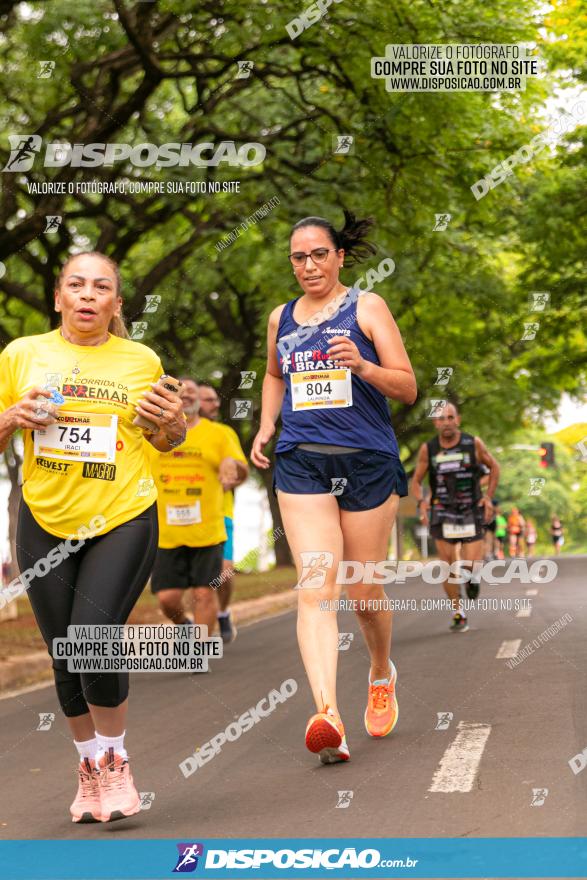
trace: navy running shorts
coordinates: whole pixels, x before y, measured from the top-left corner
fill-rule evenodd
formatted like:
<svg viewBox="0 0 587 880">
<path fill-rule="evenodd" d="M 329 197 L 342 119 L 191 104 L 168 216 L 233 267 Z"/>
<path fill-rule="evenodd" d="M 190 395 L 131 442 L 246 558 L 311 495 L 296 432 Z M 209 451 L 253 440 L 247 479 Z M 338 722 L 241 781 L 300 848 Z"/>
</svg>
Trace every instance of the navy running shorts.
<svg viewBox="0 0 587 880">
<path fill-rule="evenodd" d="M 183 546 L 169 549 L 159 548 L 157 554 L 151 578 L 151 589 L 153 593 L 168 589 L 187 589 L 193 587 L 206 587 L 215 588 L 221 573 L 222 567 L 224 543 L 203 547 L 195 547 Z"/>
<path fill-rule="evenodd" d="M 274 471 L 273 490 L 302 495 L 331 494 L 335 496 L 340 508 L 349 511 L 361 511 L 376 508 L 385 502 L 392 493 L 403 497 L 408 495 L 408 489 L 406 474 L 399 458 L 388 454 L 370 450 L 362 450 L 346 453 L 326 453 L 302 449 L 298 446 L 292 450 L 276 454 Z"/>
</svg>

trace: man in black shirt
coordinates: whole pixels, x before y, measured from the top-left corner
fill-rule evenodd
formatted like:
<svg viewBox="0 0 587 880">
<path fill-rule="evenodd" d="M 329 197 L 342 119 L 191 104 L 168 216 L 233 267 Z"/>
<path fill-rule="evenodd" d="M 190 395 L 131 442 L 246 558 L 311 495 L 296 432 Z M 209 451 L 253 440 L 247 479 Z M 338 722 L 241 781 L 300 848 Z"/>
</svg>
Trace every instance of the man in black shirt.
<svg viewBox="0 0 587 880">
<path fill-rule="evenodd" d="M 412 482 L 412 493 L 417 499 L 421 524 L 430 526 L 441 560 L 451 564 L 459 559 L 473 562 L 483 560 L 484 525 L 493 519 L 494 513 L 492 500 L 499 480 L 499 466 L 480 438 L 460 431 L 461 419 L 455 404 L 447 403 L 434 421 L 438 436 L 421 445 Z M 453 612 L 451 631 L 465 631 L 468 627 L 467 617 L 460 610 L 460 583 L 444 582 L 445 591 L 452 602 Z M 467 583 L 467 596 L 474 600 L 479 595 L 479 584 L 474 575 Z M 480 487 L 483 464 L 489 469 L 487 492 L 483 494 Z M 422 482 L 428 472 L 431 494 L 425 501 Z"/>
</svg>

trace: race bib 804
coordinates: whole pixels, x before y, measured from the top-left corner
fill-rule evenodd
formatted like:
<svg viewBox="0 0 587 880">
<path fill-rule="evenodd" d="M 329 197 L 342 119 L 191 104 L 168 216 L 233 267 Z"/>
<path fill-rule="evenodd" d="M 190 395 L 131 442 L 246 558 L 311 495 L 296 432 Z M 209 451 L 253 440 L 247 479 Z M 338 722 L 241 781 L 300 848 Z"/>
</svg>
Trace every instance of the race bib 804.
<svg viewBox="0 0 587 880">
<path fill-rule="evenodd" d="M 352 390 L 351 371 L 347 368 L 336 369 L 317 372 L 310 371 L 306 372 L 291 373 L 292 411 L 312 409 L 335 408 L 352 406 Z"/>
</svg>

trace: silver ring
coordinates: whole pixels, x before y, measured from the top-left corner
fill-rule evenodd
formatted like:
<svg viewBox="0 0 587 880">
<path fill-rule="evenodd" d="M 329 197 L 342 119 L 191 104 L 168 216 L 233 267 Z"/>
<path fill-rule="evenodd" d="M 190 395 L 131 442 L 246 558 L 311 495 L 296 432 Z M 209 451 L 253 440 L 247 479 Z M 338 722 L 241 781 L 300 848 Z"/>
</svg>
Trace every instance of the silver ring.
<svg viewBox="0 0 587 880">
<path fill-rule="evenodd" d="M 164 414 L 164 411 L 161 407 L 160 409 L 159 416 L 157 416 L 161 419 L 162 418 Z"/>
</svg>

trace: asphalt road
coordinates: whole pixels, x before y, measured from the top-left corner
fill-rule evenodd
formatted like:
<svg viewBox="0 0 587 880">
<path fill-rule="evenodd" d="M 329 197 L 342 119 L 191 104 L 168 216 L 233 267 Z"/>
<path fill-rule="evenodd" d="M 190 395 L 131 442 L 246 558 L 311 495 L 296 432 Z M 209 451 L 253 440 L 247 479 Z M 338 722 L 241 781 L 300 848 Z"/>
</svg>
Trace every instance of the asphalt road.
<svg viewBox="0 0 587 880">
<path fill-rule="evenodd" d="M 559 576 L 553 583 L 484 587 L 480 598 L 512 601 L 512 609 L 472 611 L 468 633 L 449 633 L 447 612 L 406 612 L 395 614 L 393 656 L 399 675 L 400 720 L 392 736 L 376 742 L 363 729 L 368 660 L 353 612 L 340 612 L 339 629 L 355 634 L 349 648 L 340 652 L 339 679 L 340 706 L 351 752 L 350 763 L 324 767 L 304 747 L 304 727 L 313 710 L 296 644 L 294 615 L 290 613 L 246 627 L 209 674 L 135 674 L 131 681 L 131 703 L 127 742 L 138 790 L 155 793 L 150 807 L 129 820 L 106 825 L 73 826 L 67 809 L 74 793 L 76 756 L 51 686 L 0 700 L 0 791 L 0 829 L 3 839 L 181 838 L 234 837 L 402 837 L 587 836 L 587 771 L 575 774 L 567 762 L 587 747 L 587 692 L 584 673 L 587 663 L 587 600 L 584 557 L 560 558 Z M 300 685 L 295 694 L 187 778 L 180 772 L 179 763 L 289 678 Z M 388 595 L 397 599 L 441 598 L 441 587 L 416 582 L 388 587 Z M 514 667 L 496 655 L 532 644 L 535 651 Z M 40 712 L 57 715 L 49 731 L 37 730 Z M 530 616 L 518 617 L 514 600 L 530 600 Z M 566 620 L 559 634 L 541 636 L 556 620 Z M 445 717 L 438 730 L 438 713 L 453 713 Z"/>
</svg>

